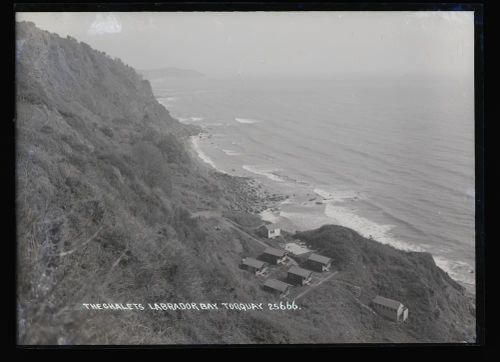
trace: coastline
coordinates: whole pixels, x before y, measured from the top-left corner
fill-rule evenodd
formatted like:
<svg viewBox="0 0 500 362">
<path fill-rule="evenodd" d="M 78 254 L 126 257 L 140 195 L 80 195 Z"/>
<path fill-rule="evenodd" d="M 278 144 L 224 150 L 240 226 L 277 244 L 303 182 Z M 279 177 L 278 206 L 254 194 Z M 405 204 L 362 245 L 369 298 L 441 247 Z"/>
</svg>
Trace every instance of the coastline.
<svg viewBox="0 0 500 362">
<path fill-rule="evenodd" d="M 241 177 L 253 180 L 247 185 L 247 189 L 240 187 L 237 191 L 247 195 L 245 199 L 252 199 L 253 205 L 240 206 L 240 210 L 252 213 L 258 211 L 258 215 L 264 222 L 277 223 L 285 230 L 292 233 L 316 229 L 327 224 L 339 225 L 352 229 L 364 237 L 371 239 L 379 243 L 389 245 L 402 251 L 425 252 L 427 251 L 415 245 L 409 244 L 388 236 L 391 225 L 380 225 L 355 214 L 353 206 L 362 201 L 362 195 L 353 191 L 330 192 L 317 188 L 312 188 L 306 183 L 292 179 L 274 170 L 258 170 L 246 165 L 239 166 L 243 171 L 238 171 L 235 167 L 231 168 L 231 172 L 227 172 L 202 149 L 202 142 L 210 140 L 213 135 L 205 128 L 201 127 L 202 131 L 198 134 L 190 137 L 189 142 L 193 153 L 203 166 L 229 177 Z M 435 256 L 431 253 L 436 265 L 444 271 L 455 281 L 462 285 L 471 296 L 475 298 L 475 284 L 466 281 L 453 271 L 450 260 Z M 255 204 L 256 200 L 248 195 L 255 195 L 257 190 L 259 200 L 257 208 Z"/>
<path fill-rule="evenodd" d="M 202 150 L 199 144 L 200 140 L 209 138 L 210 135 L 205 129 L 197 134 L 189 136 L 188 145 L 194 160 L 199 166 L 211 172 L 215 172 L 214 174 L 222 183 L 223 181 L 227 192 L 231 192 L 236 196 L 230 208 L 233 211 L 259 215 L 267 210 L 276 209 L 280 204 L 288 199 L 288 195 L 284 194 L 277 188 L 275 188 L 261 182 L 255 178 L 244 175 L 237 175 L 226 172 L 217 166 L 215 162 Z"/>
<path fill-rule="evenodd" d="M 19 118 L 21 134 L 17 168 L 29 165 L 25 176 L 36 175 L 34 182 L 20 182 L 19 229 L 29 231 L 19 235 L 20 267 L 18 306 L 19 343 L 29 345 L 111 344 L 115 345 L 262 344 L 381 343 L 477 343 L 475 298 L 435 264 L 430 253 L 405 252 L 361 236 L 354 228 L 330 224 L 311 230 L 312 223 L 325 224 L 346 222 L 346 215 L 357 213 L 350 206 L 364 204 L 363 195 L 343 190 L 330 171 L 321 178 L 312 177 L 321 167 L 299 150 L 290 149 L 288 162 L 277 157 L 279 150 L 308 138 L 296 129 L 294 139 L 285 138 L 275 145 L 273 133 L 255 132 L 254 144 L 238 138 L 237 131 L 247 135 L 267 122 L 252 124 L 247 117 L 231 134 L 231 124 L 214 130 L 207 124 L 183 124 L 155 101 L 151 85 L 124 63 L 71 38 L 61 38 L 27 23 L 19 23 L 17 35 L 26 45 L 20 61 Z M 280 247 L 303 256 L 286 258 L 284 265 L 269 265 L 265 273 L 242 267 L 246 258 L 260 259 L 264 247 Z M 393 298 L 408 308 L 410 317 L 403 325 L 394 314 L 389 321 L 369 306 L 377 295 Z M 330 258 L 332 268 L 318 268 L 310 280 L 289 278 L 292 264 L 315 270 L 306 260 L 310 251 Z M 266 240 L 263 218 L 291 222 L 289 228 L 303 228 L 309 231 L 295 234 L 284 232 L 275 240 Z M 183 117 L 197 113 L 210 123 L 226 121 L 208 108 L 198 107 L 196 99 L 184 105 Z M 219 93 L 220 109 L 240 114 L 241 104 Z M 274 292 L 265 288 L 271 278 L 297 284 Z M 334 169 L 339 165 L 335 152 L 326 151 L 317 156 Z M 110 305 L 156 306 L 133 314 Z M 73 97 L 86 100 L 80 104 L 62 101 L 69 88 Z M 90 58 L 94 61 L 67 68 L 71 60 Z M 38 114 L 47 115 L 48 123 L 41 128 Z M 47 77 L 32 77 L 32 70 L 46 72 Z M 188 117 L 184 122 L 198 122 L 201 117 Z M 360 169 L 361 164 L 348 162 L 352 170 Z M 83 299 L 93 308 L 78 308 Z M 355 184 L 346 184 L 346 188 L 363 190 Z M 31 227 L 45 217 L 43 227 Z M 193 308 L 169 308 L 180 303 Z M 383 199 L 390 198 L 383 193 L 371 193 Z M 406 241 L 412 235 L 400 233 Z"/>
</svg>

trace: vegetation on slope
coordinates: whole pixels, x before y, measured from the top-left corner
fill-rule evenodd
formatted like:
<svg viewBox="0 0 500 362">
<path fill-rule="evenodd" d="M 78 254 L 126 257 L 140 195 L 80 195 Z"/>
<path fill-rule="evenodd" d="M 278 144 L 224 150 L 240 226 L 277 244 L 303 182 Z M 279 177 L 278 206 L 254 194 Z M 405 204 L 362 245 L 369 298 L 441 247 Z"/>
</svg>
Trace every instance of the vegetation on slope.
<svg viewBox="0 0 500 362">
<path fill-rule="evenodd" d="M 326 225 L 316 230 L 299 233 L 297 236 L 310 244 L 321 253 L 332 258 L 334 267 L 341 272 L 341 279 L 360 287 L 362 291 L 362 299 L 367 305 L 377 294 L 400 301 L 409 308 L 409 318 L 404 327 L 405 332 L 417 339 L 429 342 L 448 341 L 475 341 L 475 314 L 474 303 L 464 288 L 437 266 L 429 253 L 402 251 L 363 237 L 354 231 L 341 226 Z"/>
<path fill-rule="evenodd" d="M 227 215 L 237 211 L 249 211 L 257 200 L 247 180 L 218 174 L 200 165 L 186 146 L 187 138 L 199 130 L 179 123 L 154 98 L 150 85 L 130 67 L 72 38 L 63 38 L 38 29 L 31 23 L 17 23 L 16 46 L 17 143 L 16 156 L 18 244 L 18 302 L 19 344 L 248 343 L 291 343 L 400 341 L 457 340 L 463 338 L 458 321 L 466 314 L 458 286 L 439 271 L 427 256 L 405 254 L 388 247 L 364 240 L 351 231 L 325 228 L 303 235 L 314 242 L 355 280 L 371 292 L 379 291 L 401 298 L 422 321 L 419 325 L 396 326 L 384 321 L 356 303 L 350 291 L 339 284 L 326 283 L 303 299 L 303 310 L 290 312 L 178 311 L 82 311 L 82 303 L 229 302 L 262 302 L 276 299 L 261 289 L 254 275 L 237 268 L 242 256 L 256 256 L 263 247 L 231 228 L 214 229 L 220 224 L 213 218 L 190 217 L 197 210 L 219 209 Z M 234 213 L 234 220 L 256 220 Z M 391 284 L 393 272 L 398 274 L 399 284 Z M 356 261 L 354 270 L 348 267 L 350 261 Z"/>
</svg>

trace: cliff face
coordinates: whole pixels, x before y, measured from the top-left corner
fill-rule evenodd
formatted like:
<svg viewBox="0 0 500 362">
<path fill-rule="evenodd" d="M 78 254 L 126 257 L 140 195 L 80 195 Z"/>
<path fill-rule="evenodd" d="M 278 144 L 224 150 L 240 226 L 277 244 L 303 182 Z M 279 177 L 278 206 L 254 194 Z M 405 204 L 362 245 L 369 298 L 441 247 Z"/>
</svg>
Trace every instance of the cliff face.
<svg viewBox="0 0 500 362">
<path fill-rule="evenodd" d="M 43 31 L 36 30 L 32 24 L 21 24 L 17 29 L 17 50 L 16 48 L 18 96 L 22 99 L 37 104 L 45 104 L 67 117 L 91 118 L 96 116 L 103 124 L 140 123 L 155 129 L 174 133 L 181 130 L 180 124 L 174 120 L 164 108 L 155 101 L 149 82 L 142 79 L 134 70 L 117 59 L 113 60 L 104 53 L 91 49 L 91 47 L 72 38 L 62 39 Z"/>
<path fill-rule="evenodd" d="M 239 192 L 246 184 L 245 180 L 218 175 L 198 165 L 186 145 L 186 137 L 197 130 L 177 122 L 154 98 L 150 85 L 128 66 L 71 38 L 65 39 L 38 29 L 32 23 L 18 23 L 16 36 L 17 125 L 16 156 L 18 242 L 18 304 L 19 342 L 24 344 L 163 343 L 270 343 L 462 341 L 473 322 L 461 288 L 436 267 L 428 255 L 403 253 L 360 237 L 351 230 L 327 227 L 302 235 L 335 259 L 343 277 L 363 286 L 365 297 L 377 292 L 399 298 L 410 307 L 411 323 L 401 326 L 382 320 L 358 303 L 349 289 L 338 283 L 326 283 L 304 298 L 302 311 L 291 312 L 211 312 L 95 311 L 81 310 L 81 303 L 230 302 L 263 302 L 276 300 L 261 289 L 254 276 L 237 268 L 242 256 L 257 255 L 262 246 L 229 226 L 216 231 L 217 219 L 190 217 L 197 210 L 216 209 L 229 212 L 250 199 Z"/>
<path fill-rule="evenodd" d="M 207 253 L 215 241 L 202 223 L 189 216 L 196 209 L 228 208 L 237 200 L 227 191 L 244 185 L 244 180 L 219 177 L 194 162 L 186 145 L 187 136 L 197 131 L 173 119 L 165 108 L 154 99 L 150 85 L 131 68 L 71 38 L 66 39 L 36 28 L 32 23 L 18 23 L 16 37 L 16 65 L 17 97 L 16 112 L 17 144 L 16 152 L 19 294 L 20 343 L 98 343 L 107 340 L 117 343 L 138 343 L 144 339 L 154 343 L 185 343 L 201 340 L 206 332 L 208 342 L 217 340 L 222 332 L 203 330 L 216 328 L 214 323 L 202 321 L 198 333 L 188 327 L 199 323 L 178 316 L 142 314 L 122 316 L 116 313 L 99 314 L 75 310 L 81 303 L 113 301 L 124 303 L 135 301 L 198 301 L 214 299 L 219 294 L 226 295 L 227 287 L 217 287 L 236 283 L 231 271 L 237 268 L 238 235 L 235 242 L 222 238 L 220 248 Z M 134 330 L 137 323 L 149 326 L 146 334 Z M 166 325 L 180 327 L 157 334 Z M 219 260 L 230 259 L 231 265 L 221 265 Z"/>
</svg>

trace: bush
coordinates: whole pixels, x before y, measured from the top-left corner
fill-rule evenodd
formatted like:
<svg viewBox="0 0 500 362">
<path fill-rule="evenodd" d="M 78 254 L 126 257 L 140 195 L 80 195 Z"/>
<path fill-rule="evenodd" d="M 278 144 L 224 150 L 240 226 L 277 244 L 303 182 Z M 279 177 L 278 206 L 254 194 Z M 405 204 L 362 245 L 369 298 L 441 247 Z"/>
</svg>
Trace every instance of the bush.
<svg viewBox="0 0 500 362">
<path fill-rule="evenodd" d="M 172 181 L 169 172 L 166 160 L 156 146 L 155 146 L 149 142 L 142 141 L 134 146 L 133 155 L 139 176 L 146 184 L 152 188 L 158 186 L 169 196 L 172 192 Z"/>
<path fill-rule="evenodd" d="M 168 135 L 163 136 L 159 143 L 157 145 L 158 149 L 160 150 L 164 157 L 166 157 L 169 163 L 173 163 L 180 164 L 186 163 L 189 161 L 189 157 L 185 150 L 183 145 L 178 141 L 176 137 L 171 134 L 166 134 Z"/>
</svg>

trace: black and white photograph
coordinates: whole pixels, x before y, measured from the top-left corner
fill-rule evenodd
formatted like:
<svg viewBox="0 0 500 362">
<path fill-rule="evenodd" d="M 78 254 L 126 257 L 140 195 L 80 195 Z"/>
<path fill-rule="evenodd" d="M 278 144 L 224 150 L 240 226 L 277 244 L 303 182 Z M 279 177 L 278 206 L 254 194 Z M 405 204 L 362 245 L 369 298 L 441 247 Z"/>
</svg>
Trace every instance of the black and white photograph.
<svg viewBox="0 0 500 362">
<path fill-rule="evenodd" d="M 22 346 L 141 345 L 175 346 L 196 345 L 476 344 L 478 340 L 477 300 L 477 174 L 475 74 L 475 10 L 282 11 L 70 11 L 35 11 L 21 7 L 15 14 L 15 56 L 16 302 L 17 344 Z"/>
</svg>

